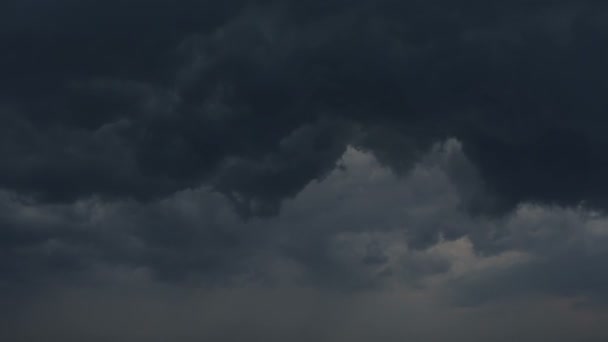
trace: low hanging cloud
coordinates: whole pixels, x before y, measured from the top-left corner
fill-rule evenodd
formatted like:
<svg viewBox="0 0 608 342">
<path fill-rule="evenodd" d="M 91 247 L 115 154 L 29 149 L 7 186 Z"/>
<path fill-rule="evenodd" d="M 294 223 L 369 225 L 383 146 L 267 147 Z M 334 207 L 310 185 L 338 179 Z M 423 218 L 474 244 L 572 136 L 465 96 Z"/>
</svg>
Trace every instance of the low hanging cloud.
<svg viewBox="0 0 608 342">
<path fill-rule="evenodd" d="M 285 202 L 279 216 L 242 220 L 227 198 L 206 188 L 184 191 L 163 200 L 145 203 L 130 201 L 109 203 L 96 198 L 72 204 L 42 204 L 25 201 L 7 193 L 3 194 L 3 276 L 4 302 L 20 309 L 0 312 L 11 324 L 2 334 L 12 340 L 37 341 L 43 336 L 62 339 L 85 338 L 102 341 L 116 337 L 143 340 L 217 338 L 228 342 L 248 337 L 275 340 L 299 334 L 303 340 L 366 340 L 370 338 L 432 340 L 445 341 L 449 336 L 475 340 L 518 338 L 525 340 L 550 336 L 559 341 L 574 338 L 598 342 L 606 331 L 601 325 L 606 281 L 600 269 L 605 259 L 608 219 L 588 209 L 525 204 L 502 218 L 474 216 L 466 207 L 476 175 L 457 140 L 440 143 L 403 178 L 368 153 L 348 147 L 337 167 L 321 181 L 309 183 L 299 195 Z M 448 172 L 459 167 L 469 172 Z M 21 284 L 19 291 L 10 282 Z M 538 316 L 551 306 L 550 313 Z"/>
<path fill-rule="evenodd" d="M 510 214 L 499 219 L 474 216 L 467 208 L 477 176 L 471 164 L 468 175 L 448 172 L 469 163 L 458 142 L 451 140 L 435 146 L 423 162 L 418 163 L 407 177 L 401 178 L 369 154 L 349 147 L 340 160 L 341 165 L 319 182 L 309 183 L 301 193 L 286 203 L 278 216 L 243 221 L 226 198 L 206 188 L 184 191 L 166 199 L 148 203 L 129 201 L 108 203 L 98 199 L 83 200 L 74 204 L 40 204 L 28 202 L 8 193 L 3 194 L 3 241 L 4 245 L 3 271 L 8 282 L 44 279 L 43 284 L 59 281 L 64 277 L 92 277 L 97 270 L 119 267 L 141 271 L 160 281 L 218 286 L 241 286 L 245 284 L 286 284 L 350 290 L 376 289 L 402 283 L 417 287 L 436 276 L 449 276 L 461 259 L 470 268 L 504 258 L 525 261 L 497 268 L 497 275 L 517 278 L 521 271 L 522 291 L 539 287 L 543 290 L 558 286 L 572 286 L 564 295 L 602 295 L 603 277 L 596 270 L 603 260 L 607 221 L 599 214 L 584 208 L 572 209 L 531 204 L 524 204 Z M 525 275 L 536 267 L 549 269 L 563 263 L 565 269 L 584 272 L 571 281 L 552 283 L 550 277 L 562 274 L 538 273 L 539 278 Z M 468 288 L 476 286 L 477 275 L 466 273 L 462 280 L 455 276 L 453 281 Z M 493 281 L 493 270 L 487 273 L 482 268 L 482 281 Z M 500 285 L 490 286 L 501 297 Z M 507 283 L 504 290 L 519 291 Z"/>
<path fill-rule="evenodd" d="M 219 1 L 198 0 L 170 1 L 25 0 L 0 3 L 0 39 L 6 52 L 0 55 L 0 298 L 0 337 L 11 341 L 66 340 L 242 340 L 244 336 L 262 340 L 362 341 L 367 340 L 604 341 L 608 280 L 602 269 L 608 255 L 606 120 L 608 6 L 596 1 L 394 1 Z M 147 313 L 133 313 L 137 305 Z"/>
<path fill-rule="evenodd" d="M 0 184 L 7 189 L 26 192 L 44 201 L 69 201 L 90 196 L 143 199 L 161 198 L 181 190 L 207 184 L 232 197 L 244 215 L 275 214 L 282 199 L 292 197 L 311 180 L 320 178 L 330 170 L 348 143 L 372 150 L 385 164 L 405 171 L 436 141 L 451 137 L 460 138 L 491 192 L 500 199 L 493 210 L 508 209 L 525 200 L 575 206 L 582 201 L 602 209 L 605 205 L 603 116 L 605 81 L 603 66 L 606 6 L 588 1 L 478 3 L 474 2 L 356 2 L 260 3 L 193 1 L 123 5 L 114 2 L 58 2 L 52 6 L 30 1 L 10 4 L 15 18 L 6 18 L 4 32 L 10 53 L 2 58 L 7 77 L 2 80 L 3 145 Z M 249 180 L 234 180 L 245 172 Z M 251 184 L 266 184 L 261 190 Z"/>
</svg>

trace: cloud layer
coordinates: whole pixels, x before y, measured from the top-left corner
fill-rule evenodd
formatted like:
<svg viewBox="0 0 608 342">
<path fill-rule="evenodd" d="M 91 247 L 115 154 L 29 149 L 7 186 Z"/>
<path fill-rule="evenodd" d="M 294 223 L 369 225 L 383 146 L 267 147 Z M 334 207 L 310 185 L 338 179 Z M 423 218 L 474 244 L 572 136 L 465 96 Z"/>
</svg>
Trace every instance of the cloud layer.
<svg viewBox="0 0 608 342">
<path fill-rule="evenodd" d="M 328 172 L 349 142 L 371 150 L 393 168 L 407 169 L 421 152 L 437 140 L 453 137 L 460 139 L 490 188 L 507 208 L 525 200 L 577 205 L 581 200 L 600 207 L 605 205 L 603 149 L 606 143 L 602 130 L 606 71 L 601 62 L 607 51 L 600 43 L 608 31 L 603 23 L 606 7 L 590 1 L 506 2 L 413 2 L 381 1 L 376 3 L 335 1 L 282 4 L 196 1 L 120 4 L 116 2 L 59 2 L 49 5 L 33 1 L 14 3 L 12 11 L 5 11 L 4 35 L 10 52 L 3 57 L 3 82 L 3 159 L 7 161 L 0 173 L 0 183 L 11 190 L 24 191 L 45 200 L 62 201 L 97 195 L 112 198 L 154 199 L 206 183 L 235 199 L 250 214 L 275 214 L 281 199 L 294 195 L 310 181 Z"/>
<path fill-rule="evenodd" d="M 49 336 L 62 340 L 241 340 L 246 336 L 261 340 L 381 340 L 601 341 L 608 333 L 599 323 L 605 319 L 608 279 L 602 270 L 608 255 L 606 120 L 608 6 L 596 1 L 440 1 L 207 1 L 43 1 L 4 1 L 0 6 L 0 36 L 5 52 L 0 57 L 0 302 L 19 310 L 0 309 L 8 325 L 0 329 L 10 341 L 37 341 Z M 136 305 L 149 312 L 141 316 L 128 310 Z"/>
</svg>

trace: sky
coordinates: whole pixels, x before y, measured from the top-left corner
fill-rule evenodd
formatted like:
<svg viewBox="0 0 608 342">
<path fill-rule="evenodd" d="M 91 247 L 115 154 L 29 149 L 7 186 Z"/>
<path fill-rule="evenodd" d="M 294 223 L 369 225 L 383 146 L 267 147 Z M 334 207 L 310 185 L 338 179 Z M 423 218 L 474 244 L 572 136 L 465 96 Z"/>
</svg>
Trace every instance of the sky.
<svg viewBox="0 0 608 342">
<path fill-rule="evenodd" d="M 608 153 L 608 63 L 608 2 L 585 0 L 175 0 L 3 0 L 0 9 L 0 340 L 19 342 L 58 341 L 185 341 L 343 342 L 564 341 L 599 342 L 608 340 Z"/>
</svg>

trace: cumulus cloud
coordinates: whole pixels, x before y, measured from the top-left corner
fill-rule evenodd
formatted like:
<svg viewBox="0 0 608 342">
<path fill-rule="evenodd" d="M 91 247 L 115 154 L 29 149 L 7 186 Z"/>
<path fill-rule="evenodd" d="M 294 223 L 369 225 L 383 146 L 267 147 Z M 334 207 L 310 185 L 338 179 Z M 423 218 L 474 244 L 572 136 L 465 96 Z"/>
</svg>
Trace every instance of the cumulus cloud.
<svg viewBox="0 0 608 342">
<path fill-rule="evenodd" d="M 400 177 L 370 154 L 348 147 L 337 167 L 322 180 L 309 183 L 297 196 L 285 202 L 283 210 L 276 216 L 243 221 L 225 197 L 205 187 L 180 192 L 166 199 L 145 203 L 130 201 L 108 203 L 98 199 L 83 200 L 73 204 L 41 204 L 7 193 L 3 195 L 4 221 L 3 242 L 6 246 L 3 261 L 7 280 L 24 280 L 68 274 L 84 276 L 101 267 L 125 267 L 145 270 L 155 279 L 211 286 L 249 283 L 262 284 L 294 284 L 341 289 L 373 289 L 404 282 L 412 286 L 424 286 L 426 280 L 449 274 L 458 263 L 481 264 L 513 254 L 531 262 L 511 268 L 492 270 L 502 276 L 525 271 L 529 266 L 561 263 L 562 259 L 577 255 L 602 260 L 604 224 L 602 216 L 584 208 L 574 209 L 526 204 L 501 219 L 475 215 L 466 209 L 474 189 L 481 184 L 475 169 L 467 160 L 458 141 L 450 140 L 438 145 L 404 177 Z M 533 282 L 522 287 L 551 285 L 535 283 L 534 277 L 522 275 L 522 280 Z M 582 287 L 573 292 L 586 291 L 585 286 L 596 282 L 578 277 Z M 572 270 L 578 262 L 563 265 Z M 505 289 L 517 290 L 508 284 Z"/>
<path fill-rule="evenodd" d="M 12 321 L 7 339 L 33 341 L 45 335 L 63 339 L 207 339 L 240 340 L 246 335 L 265 340 L 363 340 L 376 339 L 399 340 L 598 340 L 606 331 L 597 324 L 604 316 L 608 281 L 601 270 L 607 255 L 605 120 L 607 6 L 595 1 L 340 1 L 113 1 L 26 1 L 0 3 L 0 37 L 5 49 L 0 62 L 0 301 L 20 310 L 17 316 L 0 309 L 0 315 Z M 122 313 L 133 304 L 149 308 L 150 317 Z M 98 309 L 89 319 L 81 315 L 89 305 Z M 213 323 L 200 323 L 198 313 Z"/>
<path fill-rule="evenodd" d="M 46 337 L 106 339 L 117 337 L 143 340 L 216 338 L 227 341 L 242 339 L 245 335 L 269 340 L 291 337 L 297 330 L 304 340 L 365 340 L 369 338 L 431 340 L 443 341 L 452 336 L 476 340 L 519 338 L 523 340 L 552 336 L 565 341 L 576 336 L 594 341 L 605 333 L 599 322 L 603 316 L 605 278 L 602 274 L 608 223 L 604 215 L 582 207 L 572 208 L 526 203 L 504 217 L 480 216 L 467 209 L 471 199 L 484 190 L 479 174 L 463 152 L 461 143 L 454 139 L 437 144 L 404 177 L 378 161 L 372 153 L 347 147 L 336 168 L 319 181 L 309 182 L 299 194 L 285 201 L 278 215 L 243 220 L 228 198 L 206 187 L 179 192 L 167 198 L 145 203 L 134 201 L 108 202 L 96 197 L 70 204 L 44 204 L 6 191 L 2 197 L 3 243 L 2 274 L 3 302 L 19 309 L 17 315 L 2 314 L 11 325 L 3 333 L 10 339 L 33 341 Z M 552 306 L 552 314 L 541 319 L 534 313 Z M 569 330 L 547 328 L 559 322 Z M 127 314 L 136 306 L 141 314 Z M 478 324 L 490 326 L 481 331 Z"/>
<path fill-rule="evenodd" d="M 492 209 L 507 209 L 524 200 L 576 205 L 581 201 L 603 208 L 604 136 L 601 131 L 604 82 L 602 66 L 605 6 L 592 2 L 495 2 L 491 5 L 467 2 L 347 2 L 343 1 L 248 5 L 238 2 L 185 1 L 170 5 L 164 1 L 126 6 L 113 1 L 77 3 L 62 0 L 51 7 L 33 1 L 17 5 L 13 12 L 25 21 L 8 20 L 5 24 L 10 53 L 3 58 L 7 76 L 3 81 L 3 159 L 8 161 L 0 174 L 2 187 L 35 195 L 44 200 L 72 200 L 93 195 L 142 199 L 157 198 L 207 183 L 241 202 L 256 202 L 261 214 L 277 211 L 277 202 L 300 191 L 308 181 L 325 175 L 348 142 L 370 149 L 390 167 L 406 170 L 433 142 L 452 136 L 460 139 L 493 193 L 500 198 Z M 276 177 L 284 179 L 264 192 L 234 181 L 234 175 L 250 169 L 252 181 Z M 305 130 L 326 133 L 305 138 L 314 145 L 290 144 L 294 151 L 285 152 L 285 141 Z M 245 160 L 232 167 L 223 167 L 232 160 Z M 309 158 L 293 159 L 293 154 L 311 154 Z M 22 24 L 28 19 L 37 25 Z"/>
</svg>

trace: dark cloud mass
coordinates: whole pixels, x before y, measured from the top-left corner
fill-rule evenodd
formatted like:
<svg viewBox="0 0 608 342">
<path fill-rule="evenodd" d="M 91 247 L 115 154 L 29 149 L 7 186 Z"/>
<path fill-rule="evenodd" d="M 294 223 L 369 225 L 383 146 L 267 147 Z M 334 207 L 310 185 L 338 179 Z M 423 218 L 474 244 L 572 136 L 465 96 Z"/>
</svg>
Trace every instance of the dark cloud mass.
<svg viewBox="0 0 608 342">
<path fill-rule="evenodd" d="M 4 0 L 0 5 L 0 308 L 0 322 L 0 337 L 12 341 L 66 340 L 164 340 L 427 341 L 469 340 L 476 341 L 603 341 L 608 334 L 605 327 L 608 280 L 602 267 L 608 259 L 608 187 L 607 120 L 608 96 L 608 3 L 588 0 L 348 0 L 305 1 L 115 0 Z M 133 306 L 142 306 L 149 314 L 125 314 Z M 81 315 L 92 306 L 96 314 Z"/>
<path fill-rule="evenodd" d="M 332 167 L 339 154 L 327 158 L 282 161 L 282 142 L 303 127 L 335 121 L 334 127 L 310 129 L 327 133 L 308 138 L 313 152 L 356 143 L 379 153 L 390 166 L 408 165 L 402 150 L 421 150 L 438 139 L 453 136 L 462 140 L 490 188 L 512 205 L 524 199 L 573 204 L 584 201 L 601 206 L 605 204 L 603 177 L 605 171 L 603 121 L 605 83 L 605 6 L 590 2 L 456 2 L 355 2 L 259 3 L 188 1 L 175 4 L 166 2 L 58 2 L 51 4 L 31 1 L 15 3 L 13 11 L 5 11 L 3 78 L 3 159 L 7 161 L 0 178 L 4 187 L 53 200 L 71 200 L 95 194 L 112 197 L 153 198 L 201 184 L 219 182 L 221 191 L 253 200 L 269 201 L 266 194 L 242 184 L 227 184 L 223 164 L 237 157 L 264 170 L 251 172 L 252 177 L 262 178 L 278 174 L 284 180 L 268 188 L 275 202 L 294 193 Z M 349 125 L 358 126 L 357 133 L 350 132 Z"/>
</svg>

